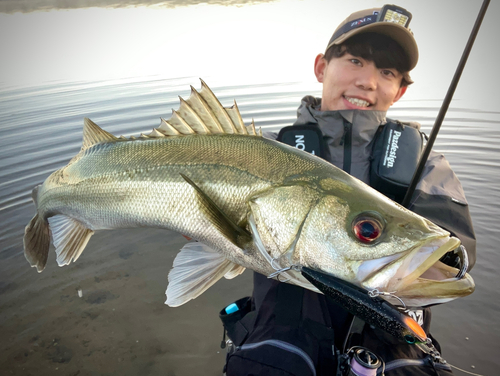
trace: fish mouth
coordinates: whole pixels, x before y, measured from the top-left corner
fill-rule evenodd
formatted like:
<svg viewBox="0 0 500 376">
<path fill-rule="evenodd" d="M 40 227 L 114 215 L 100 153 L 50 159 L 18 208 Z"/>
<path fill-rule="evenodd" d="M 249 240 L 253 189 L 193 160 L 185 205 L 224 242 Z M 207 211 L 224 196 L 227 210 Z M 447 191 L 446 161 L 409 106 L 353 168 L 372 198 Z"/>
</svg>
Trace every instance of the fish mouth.
<svg viewBox="0 0 500 376">
<path fill-rule="evenodd" d="M 414 306 L 422 306 L 441 303 L 471 294 L 474 290 L 474 281 L 465 271 L 447 265 L 439 261 L 443 255 L 460 247 L 460 240 L 454 237 L 441 237 L 434 239 L 420 247 L 412 250 L 405 255 L 392 256 L 393 260 L 366 279 L 362 284 L 367 290 L 376 289 L 380 291 L 393 293 L 404 300 L 407 305 Z"/>
<path fill-rule="evenodd" d="M 404 300 L 407 305 L 412 306 L 426 306 L 434 304 L 440 304 L 461 297 L 466 296 L 474 292 L 475 284 L 471 276 L 467 273 L 460 277 L 456 277 L 458 269 L 447 265 L 439 261 L 433 265 L 423 274 L 403 289 L 396 294 Z"/>
</svg>

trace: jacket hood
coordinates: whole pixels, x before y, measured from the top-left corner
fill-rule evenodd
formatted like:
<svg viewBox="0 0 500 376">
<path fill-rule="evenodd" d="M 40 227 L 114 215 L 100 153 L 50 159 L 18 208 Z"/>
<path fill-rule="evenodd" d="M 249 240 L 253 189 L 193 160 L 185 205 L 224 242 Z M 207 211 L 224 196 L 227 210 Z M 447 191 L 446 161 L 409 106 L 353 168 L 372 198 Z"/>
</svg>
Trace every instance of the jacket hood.
<svg viewBox="0 0 500 376">
<path fill-rule="evenodd" d="M 321 98 L 317 98 L 312 96 L 305 96 L 302 100 L 297 112 L 297 120 L 294 125 L 302 125 L 308 123 L 318 124 L 324 132 L 323 126 L 331 127 L 332 121 L 335 122 L 343 118 L 352 124 L 363 123 L 363 127 L 361 124 L 359 126 L 363 128 L 369 128 L 376 124 L 375 128 L 386 122 L 386 111 L 358 110 L 347 110 L 325 111 L 320 111 L 321 103 Z"/>
<path fill-rule="evenodd" d="M 386 123 L 386 111 L 354 110 L 320 111 L 321 99 L 310 96 L 305 96 L 302 101 L 297 111 L 297 120 L 293 125 L 317 124 L 322 132 L 327 146 L 328 151 L 327 159 L 339 168 L 344 169 L 344 146 L 343 144 L 346 127 L 350 127 L 350 131 L 351 141 L 350 146 L 353 151 L 351 158 L 350 174 L 365 182 L 368 182 L 368 170 L 371 153 L 373 139 L 379 126 Z"/>
<path fill-rule="evenodd" d="M 369 171 L 374 137 L 379 126 L 391 120 L 386 120 L 386 112 L 379 111 L 359 110 L 320 111 L 321 99 L 310 96 L 304 97 L 298 110 L 298 118 L 294 125 L 317 124 L 323 133 L 327 148 L 326 159 L 339 168 L 344 169 L 344 157 L 346 150 L 351 157 L 350 169 L 349 173 L 364 182 L 369 184 Z M 476 248 L 475 237 L 466 199 L 460 182 L 443 155 L 432 151 L 428 159 L 420 181 L 417 186 L 410 209 L 416 213 L 424 216 L 438 225 L 446 229 L 459 238 L 466 247 L 469 258 L 469 271 L 476 259 Z M 346 130 L 350 130 L 351 136 L 350 145 L 345 148 L 348 142 L 344 142 Z M 420 130 L 420 124 L 416 122 L 401 122 L 404 124 Z M 455 220 L 450 220 L 450 212 Z"/>
</svg>

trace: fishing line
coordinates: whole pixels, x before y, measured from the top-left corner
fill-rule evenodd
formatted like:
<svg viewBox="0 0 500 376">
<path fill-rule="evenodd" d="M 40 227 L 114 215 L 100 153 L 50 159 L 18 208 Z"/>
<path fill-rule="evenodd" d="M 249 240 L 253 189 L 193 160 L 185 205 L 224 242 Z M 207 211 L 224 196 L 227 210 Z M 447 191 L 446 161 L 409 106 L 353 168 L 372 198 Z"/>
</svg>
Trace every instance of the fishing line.
<svg viewBox="0 0 500 376">
<path fill-rule="evenodd" d="M 402 206 L 408 208 L 411 199 L 418 183 L 420 179 L 434 143 L 447 111 L 450 104 L 468 58 L 489 4 L 491 0 L 484 0 L 470 36 L 458 65 L 455 73 L 449 88 L 439 112 L 425 148 L 419 161 L 419 163 L 412 178 L 410 185 L 402 202 Z"/>
<path fill-rule="evenodd" d="M 455 369 L 468 374 L 476 376 L 483 376 L 485 375 L 478 374 L 471 372 L 461 369 L 458 367 L 451 365 L 453 364 L 448 363 L 449 366 Z"/>
</svg>

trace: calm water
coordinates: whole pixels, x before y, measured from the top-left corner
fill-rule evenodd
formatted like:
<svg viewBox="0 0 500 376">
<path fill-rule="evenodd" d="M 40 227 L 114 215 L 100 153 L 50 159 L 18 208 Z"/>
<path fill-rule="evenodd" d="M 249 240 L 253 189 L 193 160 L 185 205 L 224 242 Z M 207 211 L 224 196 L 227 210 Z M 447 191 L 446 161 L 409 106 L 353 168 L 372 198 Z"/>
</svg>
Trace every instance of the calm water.
<svg viewBox="0 0 500 376">
<path fill-rule="evenodd" d="M 154 79 L 87 83 L 64 83 L 20 89 L 0 89 L 0 333 L 0 375 L 53 375 L 56 370 L 63 375 L 157 375 L 220 375 L 225 352 L 218 347 L 223 333 L 217 314 L 224 305 L 250 292 L 251 276 L 248 272 L 232 281 L 221 281 L 199 298 L 179 308 L 170 308 L 163 304 L 168 274 L 174 257 L 185 242 L 180 235 L 160 230 L 106 231 L 95 234 L 78 262 L 58 269 L 52 250 L 45 272 L 39 274 L 26 263 L 22 248 L 23 229 L 34 214 L 30 191 L 57 168 L 63 167 L 81 148 L 83 117 L 89 117 L 112 134 L 137 135 L 158 125 L 160 117 L 169 118 L 171 108 L 178 108 L 178 95 L 188 97 L 190 85 L 200 87 L 196 78 L 181 78 L 173 80 Z M 499 159 L 500 113 L 470 108 L 458 108 L 451 106 L 435 148 L 444 152 L 462 182 L 468 198 L 478 240 L 478 261 L 472 273 L 477 287 L 474 295 L 434 308 L 433 331 L 442 344 L 444 357 L 452 364 L 469 371 L 485 375 L 498 375 L 500 364 L 497 353 L 500 330 L 495 320 L 500 307 L 497 270 L 500 264 L 500 253 L 497 246 L 500 194 Z M 295 83 L 242 86 L 215 86 L 208 82 L 223 104 L 229 107 L 235 97 L 246 123 L 253 117 L 258 126 L 270 131 L 293 122 L 297 105 L 304 94 L 315 94 L 310 87 Z M 428 132 L 442 103 L 438 101 L 402 101 L 388 114 L 395 119 L 419 121 Z M 79 288 L 84 297 L 77 297 Z"/>
</svg>

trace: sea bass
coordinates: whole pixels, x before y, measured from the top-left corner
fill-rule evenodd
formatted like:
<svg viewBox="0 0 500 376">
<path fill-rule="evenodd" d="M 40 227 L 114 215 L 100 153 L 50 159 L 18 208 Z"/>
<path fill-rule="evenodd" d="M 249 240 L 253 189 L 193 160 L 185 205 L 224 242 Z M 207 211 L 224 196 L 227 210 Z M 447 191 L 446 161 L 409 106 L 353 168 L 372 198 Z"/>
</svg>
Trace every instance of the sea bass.
<svg viewBox="0 0 500 376">
<path fill-rule="evenodd" d="M 136 138 L 115 137 L 86 118 L 84 122 L 82 149 L 67 165 L 51 174 L 44 183 L 32 190 L 37 213 L 25 229 L 24 247 L 26 259 L 41 273 L 46 265 L 51 238 L 55 247 L 58 265 L 62 266 L 78 259 L 94 231 L 119 228 L 152 227 L 173 230 L 198 241 L 186 245 L 177 256 L 169 276 L 166 304 L 177 306 L 197 297 L 222 277 L 232 278 L 242 273 L 246 268 L 315 291 L 319 291 L 299 273 L 302 266 L 329 274 L 367 289 L 396 294 L 410 305 L 423 305 L 442 302 L 470 294 L 475 286 L 469 274 L 455 279 L 458 271 L 438 261 L 444 254 L 458 248 L 461 242 L 433 223 L 397 204 L 367 185 L 320 158 L 258 134 L 253 124 L 245 126 L 236 105 L 225 109 L 203 81 L 199 92 L 193 88 L 189 98 L 181 101 L 181 107 L 149 134 Z"/>
</svg>

